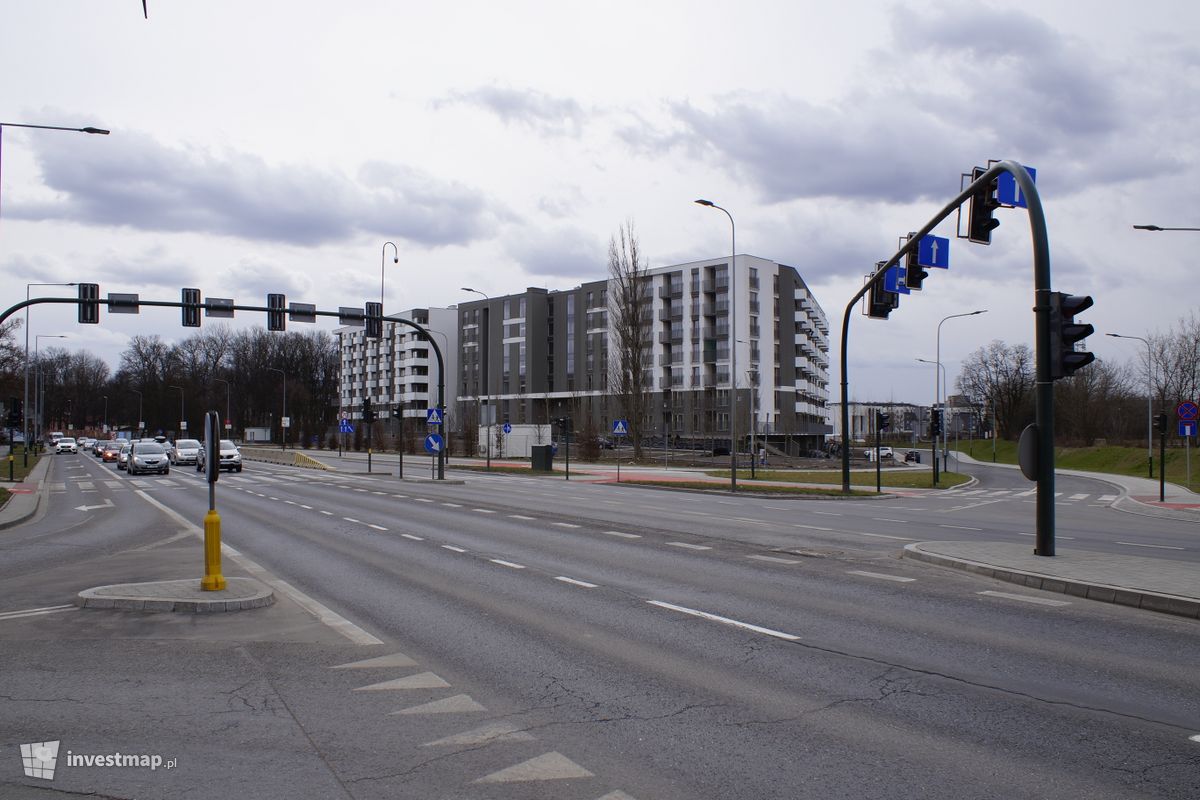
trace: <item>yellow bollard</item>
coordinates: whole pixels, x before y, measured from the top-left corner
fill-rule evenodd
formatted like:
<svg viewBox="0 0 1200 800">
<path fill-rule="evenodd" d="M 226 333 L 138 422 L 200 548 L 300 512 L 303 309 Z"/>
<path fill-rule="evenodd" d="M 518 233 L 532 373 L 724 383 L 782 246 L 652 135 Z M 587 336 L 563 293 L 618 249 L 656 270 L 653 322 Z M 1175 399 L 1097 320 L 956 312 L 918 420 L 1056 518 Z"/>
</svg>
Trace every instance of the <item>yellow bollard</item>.
<svg viewBox="0 0 1200 800">
<path fill-rule="evenodd" d="M 210 509 L 204 517 L 204 527 L 205 575 L 201 582 L 201 588 L 205 591 L 217 591 L 226 589 L 226 580 L 221 573 L 220 517 L 215 509 Z"/>
</svg>

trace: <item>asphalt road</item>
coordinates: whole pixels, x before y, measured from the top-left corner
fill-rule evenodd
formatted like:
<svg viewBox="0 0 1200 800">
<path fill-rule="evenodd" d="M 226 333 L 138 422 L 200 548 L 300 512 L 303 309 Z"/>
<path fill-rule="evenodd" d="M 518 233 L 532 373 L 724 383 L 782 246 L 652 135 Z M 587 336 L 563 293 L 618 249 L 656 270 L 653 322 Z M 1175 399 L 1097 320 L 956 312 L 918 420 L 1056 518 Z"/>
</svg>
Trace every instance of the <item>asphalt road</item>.
<svg viewBox="0 0 1200 800">
<path fill-rule="evenodd" d="M 310 663 L 295 666 L 296 693 L 313 699 L 288 706 L 322 763 L 346 797 L 776 798 L 1196 797 L 1200 790 L 1200 709 L 1196 677 L 1200 640 L 1196 622 L 1038 592 L 898 559 L 895 552 L 908 540 L 1023 537 L 1033 530 L 1030 497 L 966 494 L 848 502 L 698 495 L 548 479 L 464 474 L 465 486 L 402 482 L 393 478 L 308 472 L 251 463 L 242 475 L 222 475 L 217 488 L 225 541 L 276 575 L 387 644 L 369 653 L 402 651 L 413 664 L 370 675 L 371 681 L 422 676 L 399 689 L 331 688 Z M 5 586 L 47 555 L 66 565 L 94 546 L 123 558 L 179 527 L 157 504 L 199 524 L 207 505 L 207 490 L 196 473 L 176 471 L 167 479 L 118 477 L 92 458 L 63 456 L 49 478 L 62 486 L 44 519 L 3 540 Z M 1061 480 L 1060 544 L 1103 549 L 1120 541 L 1188 543 L 1159 557 L 1194 558 L 1193 527 L 1110 510 L 1107 484 Z M 27 577 L 1 596 L 4 611 L 60 601 L 66 580 L 47 580 L 40 595 Z M 465 697 L 479 707 L 452 713 L 392 714 Z M 487 726 L 506 726 L 500 739 L 443 741 Z M 980 469 L 980 490 L 1004 492 L 1009 476 Z M 343 658 L 343 651 L 323 641 L 322 657 Z M 514 781 L 509 768 L 519 766 L 537 779 Z M 110 500 L 113 507 L 77 511 Z M 342 730 L 360 743 L 347 748 Z"/>
</svg>

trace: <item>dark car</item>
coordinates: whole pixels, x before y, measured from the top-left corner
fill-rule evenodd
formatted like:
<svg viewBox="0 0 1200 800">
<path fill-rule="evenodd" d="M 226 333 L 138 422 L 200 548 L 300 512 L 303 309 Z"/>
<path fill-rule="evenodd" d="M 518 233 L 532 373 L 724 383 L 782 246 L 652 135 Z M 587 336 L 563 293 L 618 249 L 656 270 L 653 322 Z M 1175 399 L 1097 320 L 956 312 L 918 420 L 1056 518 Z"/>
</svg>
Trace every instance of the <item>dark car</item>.
<svg viewBox="0 0 1200 800">
<path fill-rule="evenodd" d="M 915 450 L 910 450 L 905 452 L 904 461 L 907 463 L 921 463 L 921 455 L 919 451 Z"/>
</svg>

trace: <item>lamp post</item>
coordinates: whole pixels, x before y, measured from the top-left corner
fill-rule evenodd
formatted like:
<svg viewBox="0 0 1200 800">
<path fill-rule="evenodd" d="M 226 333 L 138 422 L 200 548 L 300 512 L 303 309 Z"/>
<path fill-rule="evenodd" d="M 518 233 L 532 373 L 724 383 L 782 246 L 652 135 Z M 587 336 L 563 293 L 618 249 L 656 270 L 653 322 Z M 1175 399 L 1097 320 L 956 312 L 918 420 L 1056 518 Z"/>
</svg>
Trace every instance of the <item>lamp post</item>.
<svg viewBox="0 0 1200 800">
<path fill-rule="evenodd" d="M 490 379 L 492 372 L 489 360 L 490 354 L 490 297 L 482 291 L 467 287 L 461 287 L 463 291 L 481 295 L 488 301 L 487 310 L 487 342 L 489 346 L 485 348 L 483 361 Z M 487 469 L 490 470 L 492 430 L 492 416 L 494 416 L 493 397 L 489 391 L 488 398 L 489 418 L 487 428 L 487 449 L 486 453 Z M 490 380 L 486 382 L 490 384 Z"/>
<path fill-rule="evenodd" d="M 24 364 L 24 406 L 28 406 L 29 402 L 29 306 L 26 306 L 24 323 L 25 331 Z M 27 302 L 30 298 L 30 287 L 35 286 L 76 286 L 76 283 L 27 283 Z M 26 441 L 29 441 L 29 425 L 24 423 L 23 431 Z M 26 447 L 23 464 L 28 465 L 28 452 Z"/>
<path fill-rule="evenodd" d="M 279 372 L 282 377 L 282 402 L 281 425 L 281 449 L 286 451 L 286 438 L 290 420 L 287 419 L 286 404 L 286 374 L 283 369 L 278 368 L 268 367 L 269 371 Z"/>
<path fill-rule="evenodd" d="M 386 314 L 383 310 L 384 300 L 384 281 L 386 257 L 386 250 L 389 245 L 393 248 L 393 263 L 398 264 L 398 248 L 393 242 L 389 241 L 384 243 L 381 249 L 381 287 L 380 300 L 381 318 Z M 377 344 L 378 353 L 377 364 L 377 382 L 381 383 L 384 372 L 382 360 L 383 350 L 383 337 Z M 404 444 L 404 425 L 405 421 L 401 412 L 399 424 L 400 430 L 400 450 L 402 451 Z M 392 392 L 394 385 L 394 381 L 389 382 L 387 398 L 389 406 L 396 405 Z M 381 322 L 381 337 L 385 334 Z M 393 324 L 393 333 L 396 328 Z"/>
<path fill-rule="evenodd" d="M 108 399 L 107 394 L 103 396 L 104 404 L 104 409 L 102 421 L 102 432 L 107 434 L 107 421 Z"/>
<path fill-rule="evenodd" d="M 137 428 L 138 434 L 138 438 L 141 438 L 142 426 L 143 421 L 142 418 L 142 412 L 143 394 L 141 391 L 134 389 L 128 390 L 138 395 L 139 399 L 138 412 L 138 424 Z"/>
<path fill-rule="evenodd" d="M 1154 478 L 1153 471 L 1153 393 L 1154 387 L 1151 345 L 1148 339 L 1142 337 L 1112 333 L 1107 333 L 1108 337 L 1138 340 L 1145 344 L 1147 348 L 1148 394 L 1148 472 L 1150 479 Z M 1147 229 L 1155 229 L 1151 226 Z"/>
<path fill-rule="evenodd" d="M 950 315 L 942 319 L 938 324 L 936 340 L 936 362 L 941 368 L 940 347 L 940 337 L 942 324 L 950 319 L 977 315 L 988 312 L 986 309 L 976 311 Z M 940 403 L 944 406 L 944 396 L 946 387 L 943 385 L 939 386 L 940 373 L 935 370 L 935 406 Z M 945 454 L 946 442 L 946 436 L 945 429 L 946 421 L 943 417 L 942 425 L 941 440 L 943 453 L 942 470 L 946 470 L 946 458 Z M 934 460 L 936 460 L 937 455 L 935 442 Z"/>
<path fill-rule="evenodd" d="M 42 418 L 42 409 L 44 405 L 44 385 L 42 388 L 35 392 L 35 399 L 36 429 L 34 433 L 34 438 L 40 442 Z M 38 356 L 40 341 L 41 338 L 69 338 L 65 335 L 46 335 L 35 335 L 35 360 L 38 364 L 39 374 L 41 370 L 40 360 Z M 29 441 L 28 436 L 26 441 Z"/>
<path fill-rule="evenodd" d="M 916 361 L 923 363 L 930 364 L 935 366 L 935 373 L 940 372 L 941 383 L 946 383 L 945 366 L 938 361 L 930 360 L 917 357 Z M 931 437 L 933 440 L 931 454 L 936 466 L 936 461 L 938 456 L 937 449 L 937 442 L 936 437 Z M 935 404 L 937 407 L 939 397 L 937 393 L 939 389 L 935 388 Z M 935 387 L 937 384 L 937 375 L 935 375 Z"/>
<path fill-rule="evenodd" d="M 219 382 L 225 384 L 227 397 L 227 408 L 224 422 L 224 426 L 227 431 L 231 430 L 230 397 L 230 382 L 227 380 L 213 377 L 211 380 L 215 382 Z"/>
<path fill-rule="evenodd" d="M 734 272 L 734 264 L 736 257 L 736 226 L 732 216 L 728 210 L 706 199 L 696 199 L 694 203 L 722 211 L 729 219 L 731 226 L 731 257 L 728 270 L 730 303 L 730 376 L 731 390 L 730 413 L 731 457 L 731 492 L 736 492 L 737 488 L 736 476 L 737 460 L 737 395 L 736 378 L 737 372 L 736 351 L 737 347 L 736 336 L 736 286 Z"/>
<path fill-rule="evenodd" d="M 180 391 L 181 395 L 180 430 L 181 431 L 186 431 L 185 400 L 185 396 L 183 387 L 177 386 L 168 386 L 169 389 L 174 389 Z"/>
</svg>

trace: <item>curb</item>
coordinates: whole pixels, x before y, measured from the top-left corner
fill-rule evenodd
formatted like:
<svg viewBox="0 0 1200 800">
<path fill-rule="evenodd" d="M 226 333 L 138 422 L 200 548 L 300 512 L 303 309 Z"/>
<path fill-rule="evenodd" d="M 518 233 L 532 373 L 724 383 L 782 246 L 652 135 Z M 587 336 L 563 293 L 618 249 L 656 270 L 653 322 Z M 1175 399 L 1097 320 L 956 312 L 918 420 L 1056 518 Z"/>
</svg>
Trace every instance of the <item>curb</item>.
<svg viewBox="0 0 1200 800">
<path fill-rule="evenodd" d="M 1032 588 L 1093 600 L 1196 619 L 1200 619 L 1200 599 L 1184 597 L 1077 580 L 995 566 L 965 559 L 926 552 L 920 549 L 922 542 L 904 546 L 902 557 L 948 567 Z"/>
<path fill-rule="evenodd" d="M 41 506 L 43 494 L 48 490 L 44 478 L 49 469 L 50 460 L 42 458 L 27 477 L 25 482 L 38 482 L 38 490 L 32 493 L 32 502 L 20 499 L 31 496 L 24 494 L 10 494 L 8 500 L 0 509 L 0 517 L 4 516 L 5 512 L 15 504 L 32 506 L 28 511 L 14 511 L 10 519 L 0 519 L 0 531 L 22 524 L 36 515 Z"/>
<path fill-rule="evenodd" d="M 199 598 L 198 579 L 192 579 L 111 585 L 92 588 L 79 592 L 74 605 L 84 608 L 153 612 L 219 613 L 246 610 L 268 606 L 275 602 L 273 590 L 251 578 L 228 578 L 226 591 L 220 592 L 205 592 L 215 599 Z M 235 599 L 228 599 L 231 594 L 236 595 Z"/>
</svg>

